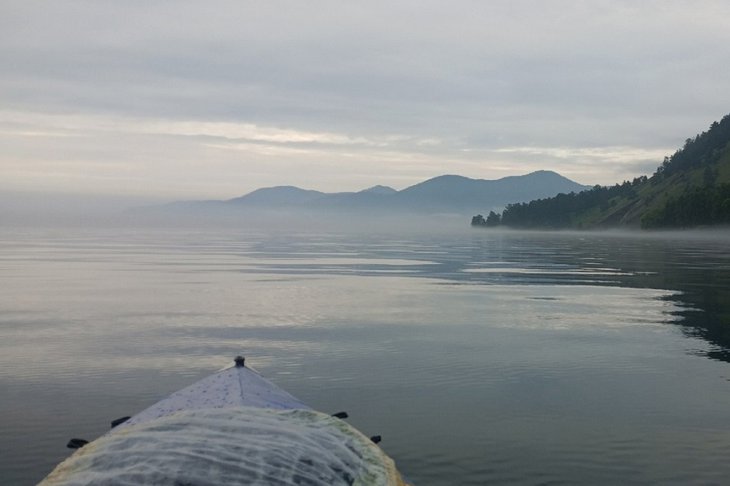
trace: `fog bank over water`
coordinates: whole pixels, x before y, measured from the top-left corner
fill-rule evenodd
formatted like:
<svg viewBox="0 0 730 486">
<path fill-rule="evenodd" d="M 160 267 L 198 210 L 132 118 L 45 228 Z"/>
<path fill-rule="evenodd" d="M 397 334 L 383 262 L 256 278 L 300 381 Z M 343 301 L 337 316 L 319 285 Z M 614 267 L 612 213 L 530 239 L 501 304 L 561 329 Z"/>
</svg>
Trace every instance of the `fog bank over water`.
<svg viewBox="0 0 730 486">
<path fill-rule="evenodd" d="M 527 236 L 543 237 L 552 234 L 580 238 L 590 234 L 609 238 L 638 237 L 650 239 L 713 240 L 730 243 L 730 228 L 723 227 L 682 230 L 642 230 L 615 228 L 585 231 L 573 230 L 548 231 L 536 230 L 514 230 L 507 228 L 470 228 L 467 215 L 445 213 L 425 214 L 390 211 L 370 212 L 346 210 L 337 211 L 253 209 L 177 209 L 170 211 L 150 211 L 150 208 L 164 208 L 168 201 L 140 197 L 47 193 L 25 193 L 3 192 L 0 196 L 0 226 L 43 228 L 91 229 L 96 228 L 182 228 L 226 231 L 235 228 L 276 233 L 305 233 L 328 232 L 361 233 L 382 232 L 386 234 L 447 234 L 518 233 Z"/>
<path fill-rule="evenodd" d="M 388 233 L 399 232 L 449 232 L 468 227 L 468 218 L 462 215 L 444 214 L 369 213 L 346 211 L 300 211 L 294 210 L 218 208 L 211 209 L 199 208 L 166 210 L 164 205 L 170 201 L 145 198 L 118 196 L 98 196 L 71 194 L 17 193 L 5 192 L 0 194 L 0 226 L 32 228 L 90 229 L 97 228 L 137 228 L 141 230 L 159 228 L 175 228 L 204 229 L 208 231 L 224 231 L 233 228 L 277 232 L 368 232 L 376 230 Z"/>
<path fill-rule="evenodd" d="M 65 193 L 26 192 L 2 191 L 0 195 L 0 224 L 10 224 L 16 226 L 55 225 L 87 225 L 120 224 L 129 219 L 123 215 L 128 209 L 148 204 L 158 204 L 164 201 L 149 198 Z"/>
</svg>

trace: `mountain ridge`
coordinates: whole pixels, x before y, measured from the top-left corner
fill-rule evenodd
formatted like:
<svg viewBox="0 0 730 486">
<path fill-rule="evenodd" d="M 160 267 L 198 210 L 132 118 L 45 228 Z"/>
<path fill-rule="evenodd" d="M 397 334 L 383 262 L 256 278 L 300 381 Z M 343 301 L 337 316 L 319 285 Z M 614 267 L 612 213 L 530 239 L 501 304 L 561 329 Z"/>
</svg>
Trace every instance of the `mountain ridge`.
<svg viewBox="0 0 730 486">
<path fill-rule="evenodd" d="M 559 193 L 580 191 L 589 187 L 571 180 L 553 171 L 541 170 L 522 175 L 510 176 L 494 180 L 478 179 L 452 174 L 437 176 L 397 191 L 389 186 L 377 185 L 355 192 L 342 192 L 328 193 L 286 185 L 260 188 L 246 194 L 226 200 L 200 201 L 178 201 L 159 207 L 183 212 L 208 210 L 213 211 L 251 210 L 322 211 L 348 211 L 371 212 L 386 211 L 428 213 L 466 214 L 483 207 L 504 208 L 507 204 L 555 195 Z"/>
</svg>

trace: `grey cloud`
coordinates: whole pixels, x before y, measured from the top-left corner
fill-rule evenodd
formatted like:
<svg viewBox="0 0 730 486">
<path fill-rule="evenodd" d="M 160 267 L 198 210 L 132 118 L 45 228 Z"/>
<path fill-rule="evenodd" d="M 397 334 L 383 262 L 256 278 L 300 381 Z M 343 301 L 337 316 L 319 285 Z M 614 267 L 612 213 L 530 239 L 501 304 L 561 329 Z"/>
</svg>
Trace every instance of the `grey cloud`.
<svg viewBox="0 0 730 486">
<path fill-rule="evenodd" d="M 730 5 L 722 1 L 581 2 L 567 1 L 423 2 L 225 2 L 210 4 L 183 1 L 169 2 L 3 2 L 0 20 L 0 100 L 3 108 L 20 112 L 85 114 L 99 116 L 242 123 L 302 131 L 336 133 L 346 137 L 401 138 L 397 150 L 443 160 L 443 172 L 478 171 L 470 157 L 503 147 L 526 146 L 580 147 L 629 146 L 670 149 L 726 113 L 730 104 L 730 31 L 725 24 L 730 15 Z M 373 163 L 371 151 L 349 159 L 350 173 L 360 173 L 359 166 Z M 609 182 L 616 174 L 598 164 L 593 169 L 596 180 Z M 513 158 L 513 173 L 521 173 L 538 162 Z M 484 159 L 484 177 L 490 177 L 489 168 L 510 161 Z M 423 139 L 440 139 L 438 146 L 417 145 Z M 177 156 L 178 142 L 169 146 L 169 157 Z M 251 173 L 266 171 L 252 162 Z M 170 139 L 156 139 L 162 148 Z M 392 160 L 382 170 L 393 170 Z"/>
</svg>

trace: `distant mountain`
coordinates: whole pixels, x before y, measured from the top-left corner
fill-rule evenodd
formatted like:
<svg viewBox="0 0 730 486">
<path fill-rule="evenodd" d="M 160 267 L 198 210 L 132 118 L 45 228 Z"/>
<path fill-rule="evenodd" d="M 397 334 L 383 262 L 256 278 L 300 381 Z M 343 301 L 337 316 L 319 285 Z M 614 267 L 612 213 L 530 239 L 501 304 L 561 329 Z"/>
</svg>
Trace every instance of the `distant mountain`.
<svg viewBox="0 0 730 486">
<path fill-rule="evenodd" d="M 589 187 L 579 184 L 552 171 L 537 171 L 526 175 L 505 177 L 497 180 L 472 179 L 456 175 L 446 175 L 433 178 L 400 191 L 395 196 L 399 206 L 430 211 L 441 211 L 460 212 L 471 210 L 500 208 L 508 204 L 551 196 L 561 193 L 579 192 Z"/>
<path fill-rule="evenodd" d="M 382 195 L 390 195 L 399 192 L 394 189 L 390 187 L 381 185 L 377 185 L 361 191 L 359 192 L 362 193 L 375 194 Z"/>
<path fill-rule="evenodd" d="M 276 186 L 278 187 L 261 188 L 243 196 L 228 200 L 227 203 L 235 205 L 266 206 L 284 206 L 293 205 L 295 206 L 308 203 L 325 196 L 325 193 L 313 190 L 306 190 L 293 186 Z"/>
<path fill-rule="evenodd" d="M 551 171 L 538 171 L 526 175 L 505 177 L 497 180 L 472 179 L 455 175 L 446 175 L 433 178 L 399 191 L 390 187 L 379 185 L 357 192 L 326 193 L 289 186 L 262 188 L 245 195 L 225 201 L 185 201 L 168 204 L 163 209 L 173 210 L 179 213 L 225 212 L 229 214 L 244 210 L 313 211 L 340 212 L 345 211 L 376 214 L 385 211 L 392 213 L 400 212 L 429 214 L 444 213 L 465 215 L 486 207 L 500 210 L 509 204 L 550 196 L 563 192 L 581 191 L 588 188 Z M 161 207 L 156 207 L 158 214 Z"/>
<path fill-rule="evenodd" d="M 682 228 L 717 225 L 730 225 L 730 115 L 726 115 L 720 122 L 714 122 L 707 131 L 686 140 L 684 146 L 665 159 L 653 175 L 639 177 L 611 187 L 596 186 L 589 190 L 576 194 L 563 194 L 556 196 L 508 206 L 501 215 L 491 215 L 491 225 L 484 218 L 474 217 L 473 224 L 492 226 L 499 224 L 515 227 L 544 228 L 584 228 L 607 227 Z"/>
</svg>

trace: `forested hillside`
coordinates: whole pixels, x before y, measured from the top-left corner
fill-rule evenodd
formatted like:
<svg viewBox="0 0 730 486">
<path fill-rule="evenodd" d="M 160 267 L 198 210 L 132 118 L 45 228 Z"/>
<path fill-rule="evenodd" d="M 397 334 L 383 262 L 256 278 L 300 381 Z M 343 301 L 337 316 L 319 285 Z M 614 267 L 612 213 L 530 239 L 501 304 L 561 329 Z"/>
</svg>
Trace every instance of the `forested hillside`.
<svg viewBox="0 0 730 486">
<path fill-rule="evenodd" d="M 472 225 L 495 226 L 499 224 L 511 227 L 536 228 L 587 228 L 620 226 L 650 228 L 689 227 L 730 224 L 730 115 L 726 115 L 720 122 L 714 122 L 707 131 L 686 140 L 684 146 L 666 158 L 651 177 L 643 176 L 610 187 L 596 186 L 580 193 L 560 194 L 554 197 L 523 203 L 509 204 L 501 214 L 491 214 L 486 220 L 479 215 L 473 218 Z"/>
</svg>

